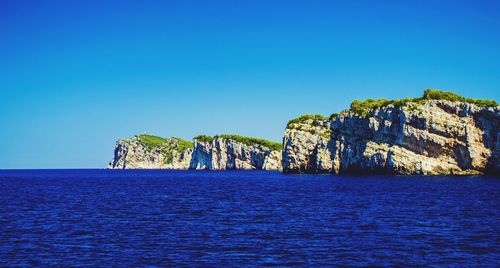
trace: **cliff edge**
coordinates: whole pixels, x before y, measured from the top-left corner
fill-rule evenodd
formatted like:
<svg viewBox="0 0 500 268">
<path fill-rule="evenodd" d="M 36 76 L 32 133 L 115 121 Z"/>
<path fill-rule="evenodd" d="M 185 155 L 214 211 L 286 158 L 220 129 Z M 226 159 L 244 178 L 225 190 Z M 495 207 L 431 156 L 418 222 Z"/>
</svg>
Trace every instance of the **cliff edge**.
<svg viewBox="0 0 500 268">
<path fill-rule="evenodd" d="M 430 175 L 499 173 L 500 169 L 499 157 L 500 153 L 500 108 L 494 101 L 466 99 L 453 93 L 433 90 L 426 90 L 422 98 L 389 101 L 384 99 L 361 101 L 354 101 L 349 109 L 325 118 L 319 115 L 306 115 L 290 121 L 284 134 L 283 163 L 283 171 L 289 173 L 323 173 L 346 174 L 359 173 L 382 174 L 419 174 Z"/>
<path fill-rule="evenodd" d="M 246 170 L 281 170 L 281 144 L 272 142 L 266 140 L 236 135 L 218 135 L 213 137 L 204 135 L 196 136 L 192 142 L 173 137 L 165 138 L 144 134 L 117 141 L 113 158 L 107 167 L 111 169 L 190 169 L 229 170 L 233 169 Z"/>
<path fill-rule="evenodd" d="M 252 170 L 281 170 L 286 173 L 374 174 L 429 175 L 500 173 L 500 107 L 495 101 L 470 99 L 449 92 L 427 89 L 422 97 L 398 100 L 370 99 L 363 101 L 353 101 L 349 109 L 342 111 L 327 118 L 321 115 L 304 115 L 289 121 L 285 130 L 282 144 L 255 138 L 236 135 L 196 136 L 192 142 L 173 137 L 165 138 L 148 135 L 140 135 L 127 139 L 119 140 L 116 144 L 114 156 L 108 167 L 115 169 L 190 169 L 229 170 L 233 169 Z"/>
<path fill-rule="evenodd" d="M 173 137 L 169 138 L 163 138 L 150 135 L 142 134 L 130 138 L 118 140 L 115 147 L 113 159 L 109 163 L 108 168 L 115 169 L 187 169 L 189 166 L 193 150 L 192 148 L 194 143 Z"/>
</svg>

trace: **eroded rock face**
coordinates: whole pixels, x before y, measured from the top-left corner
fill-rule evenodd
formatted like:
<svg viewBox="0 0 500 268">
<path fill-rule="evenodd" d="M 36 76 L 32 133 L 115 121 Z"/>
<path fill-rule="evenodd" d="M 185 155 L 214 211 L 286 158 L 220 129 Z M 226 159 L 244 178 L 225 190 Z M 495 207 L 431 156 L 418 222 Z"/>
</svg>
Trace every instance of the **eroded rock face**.
<svg viewBox="0 0 500 268">
<path fill-rule="evenodd" d="M 283 151 L 271 150 L 260 143 L 248 145 L 248 139 L 237 141 L 230 138 L 218 136 L 212 139 L 195 140 L 194 144 L 175 138 L 168 139 L 149 137 L 149 146 L 136 137 L 118 141 L 109 168 L 211 169 L 215 170 L 238 169 L 247 169 L 282 170 L 287 173 L 325 173 L 344 174 L 348 173 L 393 174 L 424 174 L 428 175 L 449 174 L 465 174 L 500 173 L 500 107 L 481 107 L 469 103 L 440 100 L 422 100 L 417 102 L 410 102 L 397 107 L 391 105 L 363 112 L 363 116 L 347 111 L 331 119 L 327 119 L 320 116 L 311 116 L 290 121 L 283 138 Z"/>
<path fill-rule="evenodd" d="M 188 149 L 180 152 L 175 149 L 177 145 L 177 140 L 173 138 L 166 139 L 165 145 L 162 147 L 158 147 L 152 148 L 142 143 L 138 136 L 133 138 L 125 139 L 117 141 L 115 148 L 113 159 L 109 163 L 108 168 L 115 169 L 188 169 L 193 149 Z"/>
<path fill-rule="evenodd" d="M 330 122 L 326 121 L 310 119 L 304 122 L 291 125 L 285 131 L 283 142 L 283 171 L 287 173 L 328 173 L 332 172 L 333 164 L 332 154 L 333 150 L 333 144 L 331 140 Z"/>
<path fill-rule="evenodd" d="M 367 118 L 351 113 L 344 113 L 330 121 L 331 134 L 329 139 L 303 126 L 290 128 L 285 131 L 283 157 L 283 171 L 288 172 L 332 172 L 337 174 L 350 173 L 415 174 L 463 174 L 498 173 L 500 169 L 499 157 L 500 153 L 500 111 L 498 107 L 486 107 L 482 108 L 472 104 L 439 100 L 429 100 L 419 104 L 410 104 L 404 107 L 389 106 L 371 111 Z M 307 122 L 311 129 L 319 123 Z M 329 153 L 330 158 L 324 156 Z"/>
<path fill-rule="evenodd" d="M 281 151 L 273 151 L 261 145 L 247 145 L 228 139 L 216 138 L 212 141 L 208 142 L 195 141 L 193 148 L 186 149 L 178 152 L 175 138 L 168 138 L 164 144 L 160 147 L 153 147 L 145 145 L 137 136 L 129 139 L 119 140 L 116 145 L 114 156 L 109 164 L 109 168 L 116 169 L 191 169 L 230 170 L 234 169 L 239 170 L 251 170 L 255 169 L 270 170 L 281 170 Z"/>
<path fill-rule="evenodd" d="M 190 165 L 190 169 L 233 170 L 231 169 L 244 170 L 251 170 L 255 169 L 260 170 L 277 170 L 281 169 L 281 153 L 278 151 L 272 151 L 266 147 L 259 145 L 246 145 L 229 139 L 217 138 L 212 141 L 208 141 L 204 142 L 195 140 L 194 145 L 194 151 Z"/>
</svg>

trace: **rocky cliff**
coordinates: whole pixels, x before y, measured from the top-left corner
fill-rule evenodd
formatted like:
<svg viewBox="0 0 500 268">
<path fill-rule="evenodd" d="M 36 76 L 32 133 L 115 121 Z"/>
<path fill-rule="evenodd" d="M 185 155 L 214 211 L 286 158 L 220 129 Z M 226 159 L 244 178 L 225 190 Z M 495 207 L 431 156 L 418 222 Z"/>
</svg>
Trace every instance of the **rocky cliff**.
<svg viewBox="0 0 500 268">
<path fill-rule="evenodd" d="M 400 101 L 370 100 L 366 102 L 354 102 L 350 109 L 326 118 L 319 116 L 304 116 L 290 121 L 285 132 L 283 154 L 283 171 L 290 173 L 302 172 L 311 173 L 333 173 L 337 174 L 354 173 L 409 174 L 467 174 L 500 173 L 500 110 L 498 106 L 462 98 L 450 100 L 434 99 L 425 95 L 423 98 L 409 99 Z"/>
<path fill-rule="evenodd" d="M 109 163 L 109 168 L 118 169 L 197 169 L 224 170 L 234 169 L 249 170 L 258 169 L 267 170 L 276 170 L 281 169 L 281 144 L 274 143 L 259 139 L 234 135 L 221 135 L 213 137 L 205 136 L 199 136 L 194 139 L 194 144 L 177 138 L 169 138 L 165 139 L 158 137 L 147 135 L 140 135 L 129 139 L 119 140 L 116 145 L 113 160 Z"/>
<path fill-rule="evenodd" d="M 331 139 L 331 122 L 319 115 L 313 116 L 303 116 L 289 122 L 285 131 L 283 142 L 283 172 L 308 173 L 328 173 L 332 172 L 333 168 L 332 154 L 333 150 L 333 143 Z"/>
<path fill-rule="evenodd" d="M 254 169 L 261 170 L 281 170 L 281 151 L 279 150 L 280 144 L 278 144 L 278 148 L 273 149 L 257 143 L 246 143 L 221 136 L 212 138 L 205 138 L 199 139 L 195 138 L 194 145 L 194 151 L 190 165 L 190 169 L 203 169 L 220 170 L 237 169 L 250 170 Z"/>
<path fill-rule="evenodd" d="M 327 118 L 320 115 L 307 115 L 291 120 L 286 128 L 282 144 L 259 139 L 234 135 L 198 136 L 191 142 L 176 138 L 163 138 L 147 135 L 142 135 L 118 141 L 116 145 L 114 157 L 108 167 L 118 169 L 141 168 L 168 169 L 201 169 L 222 170 L 233 169 L 282 170 L 286 173 L 320 173 L 343 174 L 361 173 L 376 174 L 422 174 L 427 175 L 450 174 L 478 174 L 489 173 L 500 174 L 500 108 L 495 101 L 467 99 L 450 92 L 426 90 L 421 98 L 405 99 L 401 100 L 369 99 L 365 101 L 353 101 L 350 108 Z"/>
<path fill-rule="evenodd" d="M 164 139 L 159 137 L 148 135 L 139 135 L 131 138 L 119 140 L 116 143 L 113 159 L 109 163 L 108 168 L 119 169 L 188 169 L 193 151 L 191 143 L 178 138 L 168 138 Z"/>
</svg>

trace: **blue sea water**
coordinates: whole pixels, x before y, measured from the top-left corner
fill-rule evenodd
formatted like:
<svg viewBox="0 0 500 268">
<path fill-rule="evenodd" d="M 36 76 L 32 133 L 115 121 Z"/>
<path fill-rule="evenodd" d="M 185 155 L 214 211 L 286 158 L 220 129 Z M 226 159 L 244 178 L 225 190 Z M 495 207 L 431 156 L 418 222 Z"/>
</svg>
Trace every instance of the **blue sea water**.
<svg viewBox="0 0 500 268">
<path fill-rule="evenodd" d="M 31 170 L 7 171 L 0 171 L 0 266 L 90 266 L 94 267 L 129 266 L 331 266 L 393 265 L 480 266 L 492 267 L 500 265 L 500 179 L 493 177 L 434 177 L 370 176 L 357 177 L 320 175 L 284 175 L 277 172 L 253 171 L 175 171 L 145 170 L 141 171 L 93 170 Z"/>
</svg>

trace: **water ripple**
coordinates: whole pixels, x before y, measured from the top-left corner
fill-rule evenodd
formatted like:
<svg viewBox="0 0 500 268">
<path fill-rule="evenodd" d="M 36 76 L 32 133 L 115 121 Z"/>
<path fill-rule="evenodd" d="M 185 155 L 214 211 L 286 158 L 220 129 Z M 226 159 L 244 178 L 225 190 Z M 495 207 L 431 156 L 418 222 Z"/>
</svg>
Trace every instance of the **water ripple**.
<svg viewBox="0 0 500 268">
<path fill-rule="evenodd" d="M 391 266 L 498 266 L 500 258 L 500 179 L 488 177 L 358 177 L 309 175 L 285 175 L 275 172 L 116 171 L 100 170 L 32 170 L 28 171 L 0 171 L 0 266 L 291 266 L 364 266 L 368 265 Z"/>
</svg>

